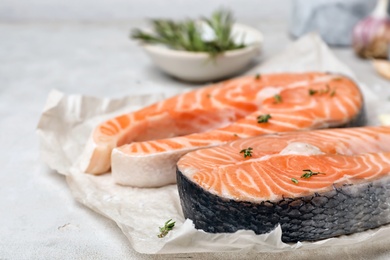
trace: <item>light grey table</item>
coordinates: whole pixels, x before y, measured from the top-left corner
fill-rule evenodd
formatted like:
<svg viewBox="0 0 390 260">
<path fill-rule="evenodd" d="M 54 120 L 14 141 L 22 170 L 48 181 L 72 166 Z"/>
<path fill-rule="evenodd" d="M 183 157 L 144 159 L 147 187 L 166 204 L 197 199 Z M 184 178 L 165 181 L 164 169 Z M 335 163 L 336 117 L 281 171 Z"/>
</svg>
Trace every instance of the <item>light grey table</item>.
<svg viewBox="0 0 390 260">
<path fill-rule="evenodd" d="M 116 224 L 95 213 L 75 201 L 67 187 L 65 178 L 47 168 L 39 159 L 39 145 L 35 129 L 49 91 L 54 88 L 69 94 L 82 94 L 103 97 L 120 97 L 124 95 L 181 90 L 199 86 L 178 81 L 162 73 L 154 66 L 136 44 L 128 40 L 127 36 L 131 27 L 141 22 L 58 22 L 44 23 L 43 22 L 4 22 L 0 24 L 0 162 L 2 168 L 0 174 L 0 259 L 180 259 L 184 258 L 199 259 L 335 259 L 390 259 L 390 240 L 375 244 L 359 245 L 340 248 L 272 254 L 199 254 L 160 256 L 151 256 L 139 254 L 132 249 L 129 243 Z M 282 50 L 291 41 L 288 36 L 286 23 L 265 20 L 248 23 L 264 32 L 265 37 L 264 50 L 257 63 L 268 58 Z M 369 63 L 356 58 L 350 49 L 335 49 L 335 53 L 357 74 L 358 78 L 377 91 L 389 96 L 390 84 L 377 76 Z"/>
</svg>

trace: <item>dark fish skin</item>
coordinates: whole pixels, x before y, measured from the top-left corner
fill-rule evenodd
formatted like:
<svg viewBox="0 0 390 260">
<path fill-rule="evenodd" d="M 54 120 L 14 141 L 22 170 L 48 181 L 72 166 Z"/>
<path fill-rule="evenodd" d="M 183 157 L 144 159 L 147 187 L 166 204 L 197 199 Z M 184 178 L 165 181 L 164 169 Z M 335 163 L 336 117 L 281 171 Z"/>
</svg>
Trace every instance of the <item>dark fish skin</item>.
<svg viewBox="0 0 390 260">
<path fill-rule="evenodd" d="M 335 128 L 352 127 L 363 126 L 367 124 L 367 117 L 366 110 L 364 104 L 363 105 L 361 109 L 360 108 L 359 114 L 357 114 L 355 118 L 354 118 L 350 121 L 347 123 L 343 125 L 338 126 Z"/>
<path fill-rule="evenodd" d="M 390 176 L 369 182 L 356 184 L 334 185 L 332 190 L 323 194 L 317 193 L 309 196 L 294 198 L 284 198 L 279 201 L 264 201 L 256 203 L 227 199 L 212 194 L 190 180 L 177 169 L 177 184 L 184 216 L 192 220 L 196 228 L 212 233 L 231 233 L 241 229 L 252 230 L 257 234 L 262 234 L 272 231 L 278 224 L 282 225 L 282 242 L 313 241 L 342 235 L 346 235 L 378 227 L 385 224 L 390 223 Z"/>
<path fill-rule="evenodd" d="M 259 204 L 248 202 L 231 200 L 214 195 L 192 182 L 177 169 L 177 184 L 182 207 L 185 218 L 191 219 L 194 223 L 196 228 L 212 233 L 232 233 L 241 229 L 252 230 L 257 234 L 263 234 L 271 231 L 280 223 L 283 232 L 282 237 L 282 242 L 314 241 L 331 237 L 350 234 L 378 227 L 385 224 L 390 223 L 390 176 L 373 182 L 353 185 L 334 186 L 332 191 L 322 194 L 317 193 L 310 196 L 295 198 L 284 198 L 278 202 L 264 201 Z M 338 128 L 364 126 L 367 122 L 364 105 L 357 116 L 346 124 L 337 126 Z"/>
<path fill-rule="evenodd" d="M 330 128 L 343 128 L 354 127 L 358 127 L 367 125 L 367 118 L 366 109 L 364 105 L 363 103 L 363 105 L 359 111 L 359 113 L 352 119 L 349 122 L 335 126 L 329 127 Z"/>
<path fill-rule="evenodd" d="M 336 128 L 340 128 L 355 127 L 364 126 L 367 124 L 367 120 L 366 109 L 364 103 L 363 104 L 359 112 L 356 116 L 356 117 L 352 119 L 352 120 L 347 123 L 346 124 L 335 127 Z"/>
</svg>

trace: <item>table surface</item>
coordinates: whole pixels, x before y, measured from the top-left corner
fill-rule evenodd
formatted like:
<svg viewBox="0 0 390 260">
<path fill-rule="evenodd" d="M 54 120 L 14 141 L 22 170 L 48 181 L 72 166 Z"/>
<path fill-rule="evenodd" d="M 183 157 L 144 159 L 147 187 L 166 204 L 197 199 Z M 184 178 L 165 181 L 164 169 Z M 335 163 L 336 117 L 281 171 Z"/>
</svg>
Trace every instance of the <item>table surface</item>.
<svg viewBox="0 0 390 260">
<path fill-rule="evenodd" d="M 334 258 L 345 259 L 390 259 L 390 241 L 350 246 L 320 250 L 300 251 L 271 254 L 246 253 L 242 254 L 223 253 L 171 255 L 143 255 L 134 251 L 125 237 L 115 223 L 88 209 L 74 200 L 64 177 L 49 169 L 39 158 L 39 144 L 35 129 L 50 89 L 57 89 L 68 94 L 81 94 L 111 98 L 134 94 L 175 91 L 192 88 L 199 85 L 182 82 L 168 76 L 157 69 L 135 43 L 128 40 L 129 27 L 139 25 L 139 21 L 127 22 L 68 22 L 47 23 L 31 22 L 0 22 L 0 127 L 0 165 L 4 165 L 1 172 L 0 207 L 0 259 L 180 259 L 184 258 L 199 259 L 259 259 L 313 259 L 314 255 L 320 259 Z M 333 49 L 337 56 L 353 70 L 359 79 L 375 91 L 389 96 L 390 84 L 378 76 L 368 62 L 356 58 L 351 49 Z M 287 32 L 287 22 L 265 21 L 249 23 L 264 33 L 265 39 L 262 56 L 255 62 L 259 63 L 283 50 L 291 41 Z"/>
</svg>

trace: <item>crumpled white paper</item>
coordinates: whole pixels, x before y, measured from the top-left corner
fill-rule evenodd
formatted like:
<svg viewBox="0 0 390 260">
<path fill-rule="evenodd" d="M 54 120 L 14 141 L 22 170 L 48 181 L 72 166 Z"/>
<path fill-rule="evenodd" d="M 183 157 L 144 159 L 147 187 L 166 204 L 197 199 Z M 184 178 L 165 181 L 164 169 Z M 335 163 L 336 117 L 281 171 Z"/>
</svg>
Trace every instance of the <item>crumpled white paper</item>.
<svg viewBox="0 0 390 260">
<path fill-rule="evenodd" d="M 83 173 L 77 166 L 76 162 L 80 155 L 93 128 L 97 123 L 113 116 L 134 110 L 162 99 L 165 95 L 149 95 L 126 97 L 122 99 L 101 99 L 75 95 L 67 96 L 58 91 L 52 91 L 49 96 L 38 126 L 41 148 L 41 157 L 51 168 L 65 175 L 70 188 L 75 198 L 86 206 L 116 222 L 128 239 L 135 250 L 141 253 L 155 254 L 172 253 L 216 252 L 246 252 L 250 251 L 261 252 L 274 252 L 298 249 L 302 250 L 328 246 L 341 246 L 369 241 L 387 239 L 390 234 L 390 225 L 351 235 L 328 239 L 322 241 L 288 244 L 281 242 L 281 231 L 280 227 L 266 235 L 256 235 L 251 231 L 242 230 L 232 234 L 211 234 L 194 228 L 191 221 L 184 219 L 181 208 L 176 184 L 160 188 L 150 188 L 146 189 L 127 187 L 115 184 L 110 174 L 96 176 Z M 351 70 L 341 63 L 318 36 L 314 34 L 310 34 L 295 42 L 282 53 L 258 67 L 248 73 L 323 71 L 340 73 L 355 78 Z M 378 97 L 365 86 L 361 85 L 369 113 L 376 116 L 378 104 Z M 165 238 L 158 238 L 159 229 L 169 218 L 177 222 L 174 228 Z M 374 125 L 378 123 L 375 116 L 370 116 L 369 124 Z"/>
</svg>

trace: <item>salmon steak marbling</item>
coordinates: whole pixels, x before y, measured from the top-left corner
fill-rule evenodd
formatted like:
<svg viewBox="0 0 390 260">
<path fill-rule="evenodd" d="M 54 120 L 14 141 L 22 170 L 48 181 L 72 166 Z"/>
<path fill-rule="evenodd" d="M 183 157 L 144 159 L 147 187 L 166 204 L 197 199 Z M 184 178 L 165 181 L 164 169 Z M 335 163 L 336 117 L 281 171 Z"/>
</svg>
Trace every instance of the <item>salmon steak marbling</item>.
<svg viewBox="0 0 390 260">
<path fill-rule="evenodd" d="M 283 132 L 332 127 L 357 126 L 364 124 L 363 99 L 358 87 L 353 81 L 346 77 L 334 74 L 313 72 L 311 73 L 291 73 L 267 74 L 237 78 L 194 90 L 165 100 L 136 111 L 107 120 L 96 127 L 91 136 L 86 149 L 82 169 L 89 173 L 98 174 L 107 172 L 111 169 L 115 181 L 120 184 L 141 187 L 157 187 L 176 182 L 175 166 L 178 159 L 187 152 L 202 148 L 217 146 L 238 139 L 276 132 Z"/>
<path fill-rule="evenodd" d="M 193 220 L 196 228 L 211 232 L 234 232 L 240 229 L 252 230 L 258 234 L 268 233 L 280 223 L 283 233 L 282 238 L 284 242 L 311 241 L 340 235 L 349 234 L 380 226 L 390 222 L 390 127 L 356 127 L 271 134 L 234 141 L 221 146 L 194 151 L 183 156 L 177 163 L 178 188 L 185 217 Z"/>
</svg>

